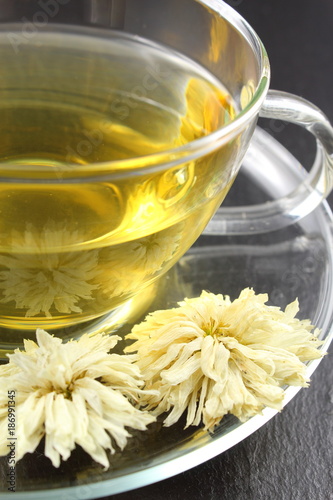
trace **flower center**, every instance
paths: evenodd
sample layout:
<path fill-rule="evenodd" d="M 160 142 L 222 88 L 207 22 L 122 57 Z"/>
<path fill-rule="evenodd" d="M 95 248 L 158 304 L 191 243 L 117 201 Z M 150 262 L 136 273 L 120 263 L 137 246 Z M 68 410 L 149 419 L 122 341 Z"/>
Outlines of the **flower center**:
<path fill-rule="evenodd" d="M 65 389 L 54 389 L 54 392 L 57 394 L 62 394 L 66 400 L 67 399 L 72 400 L 72 392 L 70 387 L 66 387 Z"/>
<path fill-rule="evenodd" d="M 209 318 L 209 320 L 204 323 L 201 327 L 205 334 L 205 336 L 209 335 L 214 336 L 229 336 L 230 334 L 230 324 L 224 323 L 223 322 L 217 323 L 213 318 Z"/>

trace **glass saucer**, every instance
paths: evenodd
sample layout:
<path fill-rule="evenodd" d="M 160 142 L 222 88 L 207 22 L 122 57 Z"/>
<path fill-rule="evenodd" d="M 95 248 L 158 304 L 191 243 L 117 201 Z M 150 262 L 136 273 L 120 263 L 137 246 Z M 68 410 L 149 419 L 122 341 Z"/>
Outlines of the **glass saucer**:
<path fill-rule="evenodd" d="M 210 226 L 193 247 L 169 273 L 161 283 L 157 300 L 150 306 L 150 310 L 174 307 L 178 301 L 186 297 L 198 296 L 203 289 L 216 293 L 229 294 L 233 300 L 244 287 L 251 287 L 258 293 L 268 293 L 272 304 L 283 308 L 298 296 L 300 306 L 299 318 L 308 318 L 321 329 L 321 338 L 325 341 L 322 350 L 327 351 L 333 335 L 333 304 L 331 299 L 333 290 L 333 233 L 332 212 L 325 201 L 317 210 L 298 223 L 279 231 L 243 236 L 229 236 L 217 233 L 215 224 L 213 235 Z M 161 421 L 151 425 L 147 432 L 132 432 L 133 436 L 123 452 L 118 452 L 110 458 L 111 468 L 106 472 L 80 449 L 76 449 L 68 460 L 56 470 L 44 456 L 42 446 L 16 464 L 16 498 L 33 499 L 43 498 L 68 500 L 91 499 L 119 493 L 168 478 L 212 458 L 238 443 L 263 425 L 276 414 L 275 410 L 265 409 L 263 413 L 241 424 L 234 416 L 226 416 L 212 435 L 196 427 L 184 430 L 184 420 L 169 428 L 163 428 Z M 239 199 L 246 204 L 264 202 L 284 195 L 296 185 L 304 174 L 296 159 L 264 131 L 258 128 L 255 134 L 239 175 L 227 201 L 236 205 Z M 0 460 L 1 480 L 0 498 L 10 498 L 11 492 L 7 491 L 8 463 L 3 456 Z M 300 389 L 288 387 L 286 391 L 285 403 L 289 402 Z M 319 364 L 318 360 L 307 364 L 307 375 L 311 375 Z"/>

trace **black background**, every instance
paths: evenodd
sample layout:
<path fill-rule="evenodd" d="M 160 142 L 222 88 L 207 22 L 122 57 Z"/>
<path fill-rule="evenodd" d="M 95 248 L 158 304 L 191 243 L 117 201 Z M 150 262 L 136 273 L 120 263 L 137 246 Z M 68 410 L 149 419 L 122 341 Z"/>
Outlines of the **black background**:
<path fill-rule="evenodd" d="M 310 388 L 301 390 L 282 412 L 245 440 L 219 456 L 195 468 L 171 478 L 134 491 L 108 497 L 113 500 L 175 500 L 179 499 L 234 500 L 333 500 L 333 368 L 331 347 L 331 355 L 326 356 L 313 376 Z M 333 122 L 333 0 L 235 0 L 229 2 L 255 29 L 264 43 L 270 58 L 272 75 L 271 88 L 295 93 L 311 101 L 324 111 Z M 314 143 L 304 131 L 300 132 L 293 126 L 286 126 L 278 137 L 307 167 L 312 163 L 314 151 Z"/>

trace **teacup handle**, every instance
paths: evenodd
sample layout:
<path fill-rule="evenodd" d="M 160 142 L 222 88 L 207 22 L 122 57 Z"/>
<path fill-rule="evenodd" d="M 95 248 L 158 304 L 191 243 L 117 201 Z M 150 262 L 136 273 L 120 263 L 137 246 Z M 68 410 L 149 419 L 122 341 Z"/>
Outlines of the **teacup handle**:
<path fill-rule="evenodd" d="M 280 229 L 296 222 L 314 210 L 329 193 L 333 186 L 333 128 L 325 115 L 315 105 L 300 97 L 284 92 L 270 90 L 260 110 L 260 116 L 265 118 L 278 119 L 300 125 L 312 133 L 317 141 L 317 154 L 313 166 L 303 182 L 293 191 L 289 194 L 273 201 L 257 205 L 220 208 L 215 215 L 205 230 L 205 234 L 255 234 Z"/>

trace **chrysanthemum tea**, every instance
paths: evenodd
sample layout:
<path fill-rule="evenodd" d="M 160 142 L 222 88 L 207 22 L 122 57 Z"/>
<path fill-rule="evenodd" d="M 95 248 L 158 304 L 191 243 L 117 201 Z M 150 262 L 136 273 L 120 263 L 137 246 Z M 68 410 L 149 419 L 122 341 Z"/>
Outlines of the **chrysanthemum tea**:
<path fill-rule="evenodd" d="M 27 43 L 20 43 L 20 33 L 14 29 L 0 34 L 0 111 L 0 175 L 11 176 L 11 182 L 2 182 L 0 193 L 0 322 L 2 327 L 35 331 L 37 326 L 53 329 L 100 317 L 139 293 L 177 260 L 197 238 L 229 188 L 235 172 L 220 167 L 235 160 L 236 150 L 228 145 L 182 164 L 173 166 L 173 157 L 162 152 L 181 146 L 206 135 L 232 120 L 235 114 L 233 100 L 226 90 L 212 75 L 192 61 L 145 40 L 115 32 L 99 37 L 94 30 L 81 32 L 37 32 Z M 160 154 L 159 168 L 146 168 L 154 154 Z M 7 330 L 7 341 L 13 335 Z"/>

